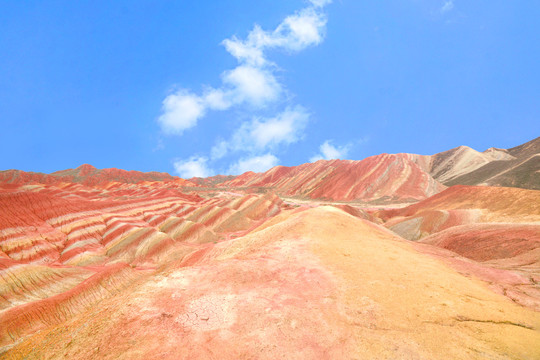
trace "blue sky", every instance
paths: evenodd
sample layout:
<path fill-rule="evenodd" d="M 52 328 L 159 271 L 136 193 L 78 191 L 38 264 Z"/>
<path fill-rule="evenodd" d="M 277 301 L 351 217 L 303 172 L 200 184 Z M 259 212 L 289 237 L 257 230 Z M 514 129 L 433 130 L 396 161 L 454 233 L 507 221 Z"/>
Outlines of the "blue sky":
<path fill-rule="evenodd" d="M 464 144 L 482 151 L 491 146 L 508 148 L 540 136 L 540 24 L 540 6 L 536 1 L 392 0 L 387 1 L 329 0 L 124 1 L 0 1 L 0 169 L 50 172 L 89 163 L 99 168 L 114 167 L 131 170 L 164 171 L 182 176 L 239 173 L 249 169 L 261 171 L 275 164 L 296 165 L 320 158 L 361 159 L 375 154 L 404 152 L 431 154 Z"/>

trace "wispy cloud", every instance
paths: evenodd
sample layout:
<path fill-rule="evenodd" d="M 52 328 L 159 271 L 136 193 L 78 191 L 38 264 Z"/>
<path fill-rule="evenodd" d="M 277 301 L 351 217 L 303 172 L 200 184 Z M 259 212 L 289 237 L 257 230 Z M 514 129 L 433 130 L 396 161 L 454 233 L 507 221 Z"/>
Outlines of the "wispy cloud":
<path fill-rule="evenodd" d="M 310 162 L 313 162 L 324 159 L 326 160 L 337 159 L 345 159 L 350 151 L 351 145 L 349 144 L 342 146 L 336 146 L 332 145 L 330 139 L 321 144 L 319 148 L 320 153 L 310 158 Z"/>
<path fill-rule="evenodd" d="M 450 11 L 454 8 L 454 1 L 452 0 L 446 0 L 440 10 L 442 14 Z"/>
<path fill-rule="evenodd" d="M 214 175 L 213 171 L 207 166 L 208 159 L 205 157 L 197 157 L 193 156 L 187 160 L 179 160 L 174 162 L 174 167 L 177 174 L 181 177 L 187 179 L 194 177 L 206 177 Z"/>
<path fill-rule="evenodd" d="M 221 43 L 230 55 L 236 59 L 238 64 L 235 68 L 221 72 L 221 87 L 205 87 L 199 95 L 188 89 L 178 89 L 167 96 L 162 102 L 162 112 L 157 121 L 164 133 L 172 135 L 181 135 L 187 130 L 195 126 L 210 111 L 223 111 L 248 104 L 250 111 L 268 109 L 269 104 L 284 100 L 286 91 L 276 76 L 279 67 L 267 58 L 267 50 L 276 49 L 291 53 L 298 52 L 308 47 L 317 45 L 324 40 L 327 19 L 322 9 L 332 0 L 309 0 L 308 6 L 288 16 L 274 30 L 264 30 L 256 24 L 244 40 L 234 35 Z M 233 133 L 230 139 L 218 141 L 211 150 L 210 158 L 191 158 L 187 161 L 173 163 L 178 173 L 210 172 L 206 162 L 220 159 L 228 154 L 244 152 L 248 156 L 229 167 L 230 171 L 238 171 L 254 165 L 259 169 L 278 160 L 276 156 L 266 152 L 274 150 L 277 146 L 290 144 L 301 139 L 309 119 L 309 113 L 300 106 L 289 105 L 275 116 L 256 117 L 242 123 Z"/>
<path fill-rule="evenodd" d="M 245 40 L 241 40 L 235 36 L 229 39 L 224 40 L 223 44 L 229 53 L 233 56 L 241 63 L 256 67 L 260 67 L 271 64 L 266 57 L 264 52 L 268 49 L 281 49 L 289 51 L 300 51 L 310 46 L 319 44 L 322 40 L 324 36 L 326 21 L 326 17 L 320 10 L 321 7 L 329 3 L 329 1 L 312 2 L 313 5 L 285 18 L 273 31 L 266 31 L 256 24 Z"/>
<path fill-rule="evenodd" d="M 259 172 L 263 172 L 277 165 L 279 160 L 277 157 L 269 153 L 263 155 L 250 157 L 241 159 L 233 165 L 229 167 L 228 172 L 230 174 L 236 175 L 244 173 L 248 171 Z"/>
<path fill-rule="evenodd" d="M 317 7 L 323 7 L 331 3 L 333 1 L 331 0 L 310 0 L 310 3 Z"/>
<path fill-rule="evenodd" d="M 308 112 L 302 106 L 296 106 L 293 108 L 289 108 L 273 117 L 269 118 L 254 118 L 250 121 L 244 122 L 233 134 L 229 140 L 218 141 L 211 150 L 211 158 L 216 159 L 224 157 L 230 152 L 241 152 L 260 153 L 269 150 L 273 150 L 280 145 L 286 145 L 294 143 L 300 140 L 307 125 L 309 118 Z"/>

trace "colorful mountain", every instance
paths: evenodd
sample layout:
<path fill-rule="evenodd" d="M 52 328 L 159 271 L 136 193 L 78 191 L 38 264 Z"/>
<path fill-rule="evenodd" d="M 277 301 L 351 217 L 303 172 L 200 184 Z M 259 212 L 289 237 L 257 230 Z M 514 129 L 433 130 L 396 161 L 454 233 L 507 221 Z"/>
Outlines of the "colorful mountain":
<path fill-rule="evenodd" d="M 537 188 L 538 139 L 511 149 L 489 149 L 482 153 L 464 146 L 431 156 L 408 154 L 384 154 L 361 160 L 324 160 L 292 167 L 277 166 L 265 172 L 184 180 L 165 173 L 99 169 L 89 165 L 47 174 L 9 170 L 0 172 L 0 359 L 157 359 L 266 359 L 287 358 L 310 359 L 540 359 L 540 192 Z M 449 186 L 456 181 L 475 183 Z"/>

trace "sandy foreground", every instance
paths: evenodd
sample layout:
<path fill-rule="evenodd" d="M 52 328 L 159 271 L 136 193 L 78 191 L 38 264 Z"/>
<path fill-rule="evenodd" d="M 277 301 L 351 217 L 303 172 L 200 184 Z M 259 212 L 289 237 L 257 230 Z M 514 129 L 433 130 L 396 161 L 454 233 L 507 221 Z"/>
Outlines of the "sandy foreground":
<path fill-rule="evenodd" d="M 329 206 L 285 210 L 245 236 L 212 244 L 180 262 L 172 263 L 139 279 L 116 295 L 108 298 L 64 323 L 40 331 L 26 338 L 2 355 L 6 359 L 344 359 L 540 359 L 540 313 L 512 302 L 509 298 L 494 292 L 487 282 L 454 267 L 432 254 L 434 247 L 410 243 L 382 227 Z"/>

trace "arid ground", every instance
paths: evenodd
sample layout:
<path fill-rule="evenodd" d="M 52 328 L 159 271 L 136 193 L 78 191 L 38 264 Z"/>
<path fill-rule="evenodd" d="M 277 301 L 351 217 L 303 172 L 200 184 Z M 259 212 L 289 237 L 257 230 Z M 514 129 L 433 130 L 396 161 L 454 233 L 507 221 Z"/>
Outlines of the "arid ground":
<path fill-rule="evenodd" d="M 384 154 L 359 161 L 333 160 L 230 177 L 182 179 L 165 174 L 94 168 L 89 165 L 49 174 L 9 170 L 0 172 L 0 359 L 540 359 L 540 171 L 539 138 L 513 149 L 490 149 L 480 153 L 464 146 L 431 156 L 408 154 Z"/>

